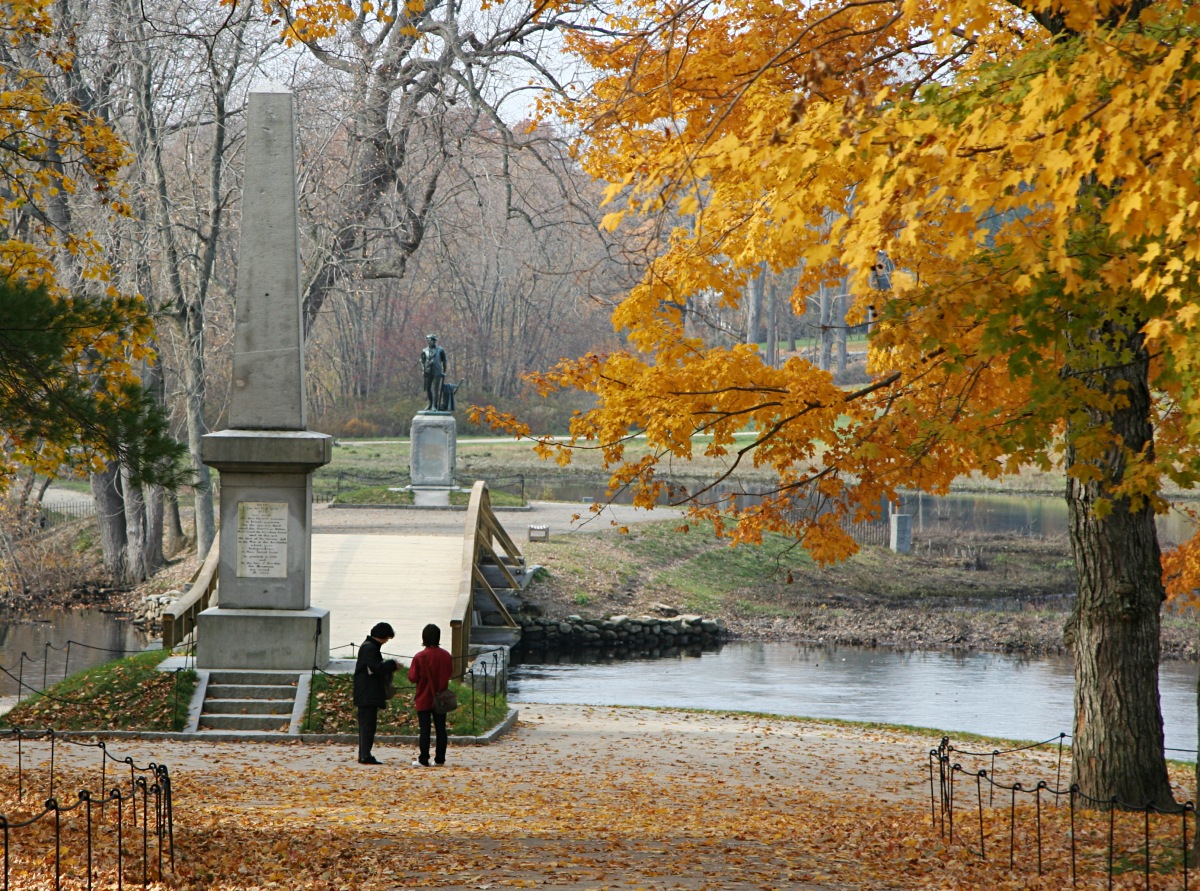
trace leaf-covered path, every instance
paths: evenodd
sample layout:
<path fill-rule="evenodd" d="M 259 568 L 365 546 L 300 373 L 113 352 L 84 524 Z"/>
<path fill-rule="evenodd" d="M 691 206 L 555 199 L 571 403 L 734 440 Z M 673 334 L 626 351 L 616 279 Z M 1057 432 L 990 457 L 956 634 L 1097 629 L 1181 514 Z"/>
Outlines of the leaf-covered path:
<path fill-rule="evenodd" d="M 165 762 L 173 774 L 177 872 L 170 886 L 190 889 L 340 891 L 407 888 L 722 889 L 1059 888 L 1065 878 L 1047 849 L 1047 876 L 982 862 L 958 844 L 948 848 L 931 828 L 927 752 L 939 742 L 936 736 L 765 717 L 557 705 L 525 705 L 515 730 L 492 746 L 452 747 L 445 768 L 412 768 L 412 749 L 376 746 L 381 767 L 359 766 L 349 745 L 184 743 L 121 740 L 109 744 L 115 755 Z M 1054 778 L 1052 754 L 1026 755 L 1026 778 Z"/>
<path fill-rule="evenodd" d="M 928 786 L 924 755 L 935 739 L 821 725 L 731 716 L 554 705 L 524 707 L 516 730 L 494 746 L 451 748 L 447 768 L 411 768 L 412 751 L 379 747 L 380 768 L 359 766 L 346 746 L 201 746 L 169 753 L 176 784 L 177 842 L 189 877 L 226 876 L 221 888 L 443 887 L 653 888 L 859 886 L 877 869 L 861 861 L 857 848 L 875 820 L 897 816 L 915 826 L 928 818 Z"/>

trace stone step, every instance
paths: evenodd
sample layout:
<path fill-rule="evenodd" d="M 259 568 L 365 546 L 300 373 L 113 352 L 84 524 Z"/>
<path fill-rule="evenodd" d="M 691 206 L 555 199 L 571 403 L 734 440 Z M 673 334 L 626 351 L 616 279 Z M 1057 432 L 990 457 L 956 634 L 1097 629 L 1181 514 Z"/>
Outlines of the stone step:
<path fill-rule="evenodd" d="M 263 699 L 205 699 L 203 714 L 207 716 L 224 715 L 285 715 L 290 716 L 293 710 L 293 700 Z"/>
<path fill-rule="evenodd" d="M 257 699 L 294 701 L 297 687 L 293 686 L 239 685 L 218 683 L 214 684 L 210 679 L 206 692 L 206 699 Z"/>
<path fill-rule="evenodd" d="M 285 686 L 295 687 L 298 682 L 298 674 L 293 672 L 215 670 L 209 673 L 209 684 Z"/>
<path fill-rule="evenodd" d="M 219 714 L 215 715 L 201 714 L 198 727 L 199 731 L 210 730 L 279 732 L 286 732 L 290 725 L 290 720 L 278 715 L 237 715 Z"/>

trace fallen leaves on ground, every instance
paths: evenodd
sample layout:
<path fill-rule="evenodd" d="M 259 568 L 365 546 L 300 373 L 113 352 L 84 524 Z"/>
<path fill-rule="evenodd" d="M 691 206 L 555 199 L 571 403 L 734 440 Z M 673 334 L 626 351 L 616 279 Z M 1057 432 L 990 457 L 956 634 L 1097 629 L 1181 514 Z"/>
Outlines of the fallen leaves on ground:
<path fill-rule="evenodd" d="M 377 747 L 383 766 L 359 766 L 348 746 L 137 743 L 138 751 L 170 765 L 173 776 L 176 862 L 164 885 L 181 889 L 338 891 L 411 887 L 612 889 L 805 888 L 1059 889 L 1070 884 L 1068 809 L 1043 806 L 1043 874 L 1038 876 L 1034 808 L 1022 804 L 1015 836 L 1016 869 L 1008 870 L 1009 804 L 986 807 L 982 813 L 989 860 L 965 844 L 980 828 L 974 790 L 960 789 L 955 842 L 949 845 L 932 813 L 927 752 L 938 743 L 934 735 L 739 715 L 541 705 L 524 707 L 518 729 L 491 746 L 453 747 L 445 768 L 410 768 L 411 750 Z M 1126 850 L 1114 888 L 1144 887 L 1140 817 L 1120 816 L 1116 830 Z M 1006 765 L 1006 781 L 1054 780 L 1055 755 L 1037 751 Z M 1105 866 L 1092 847 L 1079 856 L 1080 887 L 1107 887 Z M 1156 871 L 1178 833 L 1178 819 L 1155 818 Z M 1107 816 L 1090 816 L 1074 828 L 1081 846 L 1106 839 Z M 1182 887 L 1178 865 L 1172 872 L 1152 875 L 1152 888 Z M 37 875 L 36 857 L 22 860 L 15 888 Z"/>

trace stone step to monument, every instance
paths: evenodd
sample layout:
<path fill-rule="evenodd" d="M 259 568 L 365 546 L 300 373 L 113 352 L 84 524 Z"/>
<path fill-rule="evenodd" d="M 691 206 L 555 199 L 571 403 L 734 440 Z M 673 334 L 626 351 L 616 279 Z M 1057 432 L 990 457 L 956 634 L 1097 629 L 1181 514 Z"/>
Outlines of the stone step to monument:
<path fill-rule="evenodd" d="M 238 685 L 219 683 L 215 683 L 210 679 L 205 698 L 222 699 L 282 699 L 294 700 L 297 689 L 295 685 Z"/>
<path fill-rule="evenodd" d="M 295 687 L 298 681 L 298 672 L 292 672 L 238 670 L 212 670 L 209 674 L 209 685 L 287 685 Z"/>
<path fill-rule="evenodd" d="M 289 700 L 250 698 L 236 699 L 222 699 L 213 698 L 205 700 L 204 715 L 286 715 L 290 717 L 293 710 L 293 701 Z"/>
<path fill-rule="evenodd" d="M 249 731 L 272 732 L 287 732 L 290 724 L 290 717 L 275 715 L 229 715 L 223 714 L 213 715 L 201 714 L 198 730 Z"/>
<path fill-rule="evenodd" d="M 209 673 L 203 705 L 197 726 L 198 730 L 225 731 L 288 732 L 297 694 L 299 674 L 262 671 L 239 671 L 217 670 Z"/>

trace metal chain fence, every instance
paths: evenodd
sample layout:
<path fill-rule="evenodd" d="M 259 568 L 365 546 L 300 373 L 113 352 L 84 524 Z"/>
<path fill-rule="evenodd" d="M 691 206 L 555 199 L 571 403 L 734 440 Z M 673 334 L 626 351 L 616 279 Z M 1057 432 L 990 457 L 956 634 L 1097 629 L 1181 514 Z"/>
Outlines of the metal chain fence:
<path fill-rule="evenodd" d="M 119 758 L 108 751 L 104 742 L 83 742 L 61 737 L 53 730 L 12 730 L 0 732 L 0 744 L 16 747 L 16 768 L 6 768 L 8 781 L 1 785 L 4 812 L 0 813 L 0 836 L 3 848 L 1 891 L 11 891 L 14 872 L 23 877 L 41 872 L 54 889 L 115 887 L 120 891 L 128 884 L 149 887 L 152 878 L 161 883 L 167 870 L 174 872 L 175 862 L 171 781 L 167 765 L 156 763 L 137 765 L 131 757 Z M 100 759 L 96 788 L 82 788 L 71 797 L 56 798 L 56 787 L 64 778 L 63 761 L 77 755 L 81 761 L 89 748 L 98 751 Z M 105 880 L 105 874 L 115 870 L 115 877 Z M 76 768 L 73 777 L 87 772 Z"/>
<path fill-rule="evenodd" d="M 1062 786 L 1066 733 L 1057 737 L 1012 749 L 978 753 L 954 747 L 947 736 L 929 754 L 929 777 L 932 826 L 948 844 L 959 843 L 983 859 L 1002 857 L 1013 872 L 1036 871 L 1038 876 L 1066 867 L 1073 887 L 1098 874 L 1105 877 L 1110 890 L 1118 879 L 1139 876 L 1141 886 L 1150 891 L 1155 876 L 1176 876 L 1187 891 L 1195 831 L 1195 805 L 1191 800 L 1168 808 L 1153 804 L 1094 799 L 1082 792 L 1077 784 Z M 999 759 L 1057 743 L 1055 779 L 1024 783 L 999 781 Z M 970 770 L 959 759 L 984 759 L 989 766 Z M 1064 849 L 1069 863 L 1061 863 Z"/>

